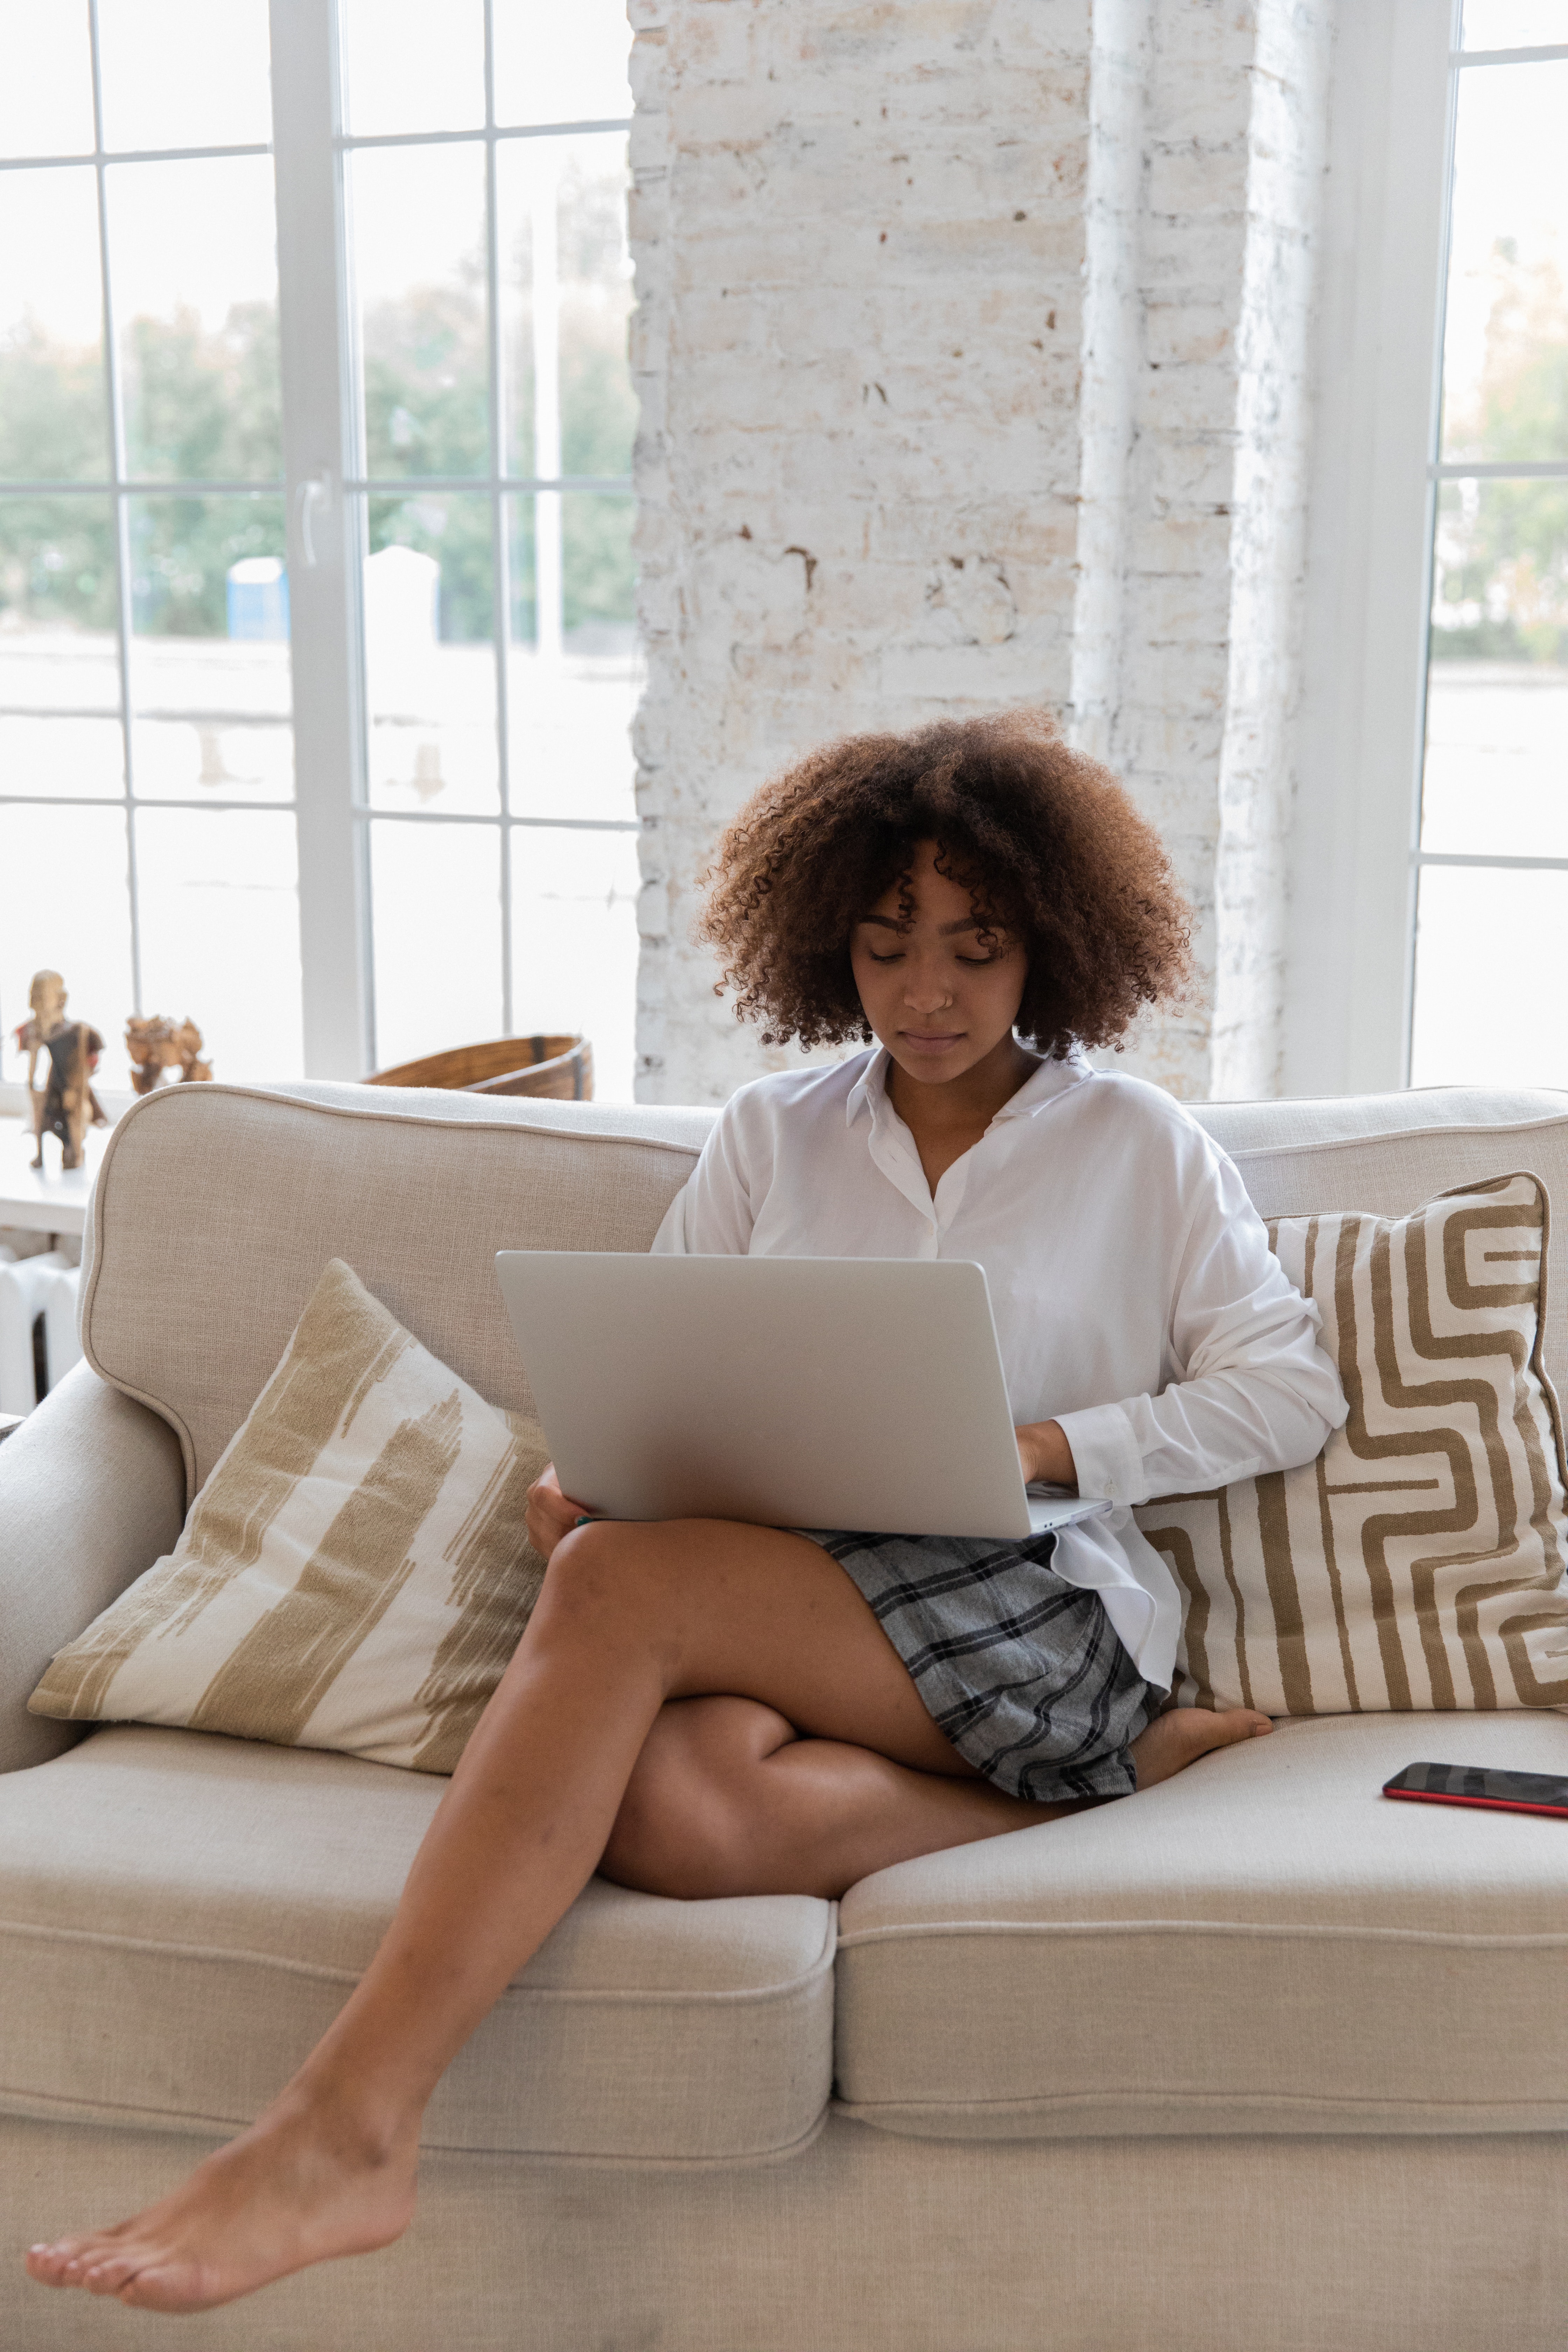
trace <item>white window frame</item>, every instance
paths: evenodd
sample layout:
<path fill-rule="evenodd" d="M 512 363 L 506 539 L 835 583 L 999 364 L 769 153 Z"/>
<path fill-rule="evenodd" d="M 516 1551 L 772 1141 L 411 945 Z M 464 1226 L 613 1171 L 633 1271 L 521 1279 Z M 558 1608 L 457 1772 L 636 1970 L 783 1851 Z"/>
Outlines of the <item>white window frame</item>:
<path fill-rule="evenodd" d="M 304 1069 L 309 1078 L 355 1077 L 374 1066 L 373 1003 L 359 567 L 344 481 L 359 472 L 342 148 L 342 80 L 336 0 L 270 0 L 273 126 L 278 215 L 279 353 L 294 722 Z"/>
<path fill-rule="evenodd" d="M 636 819 L 517 816 L 510 806 L 507 652 L 508 592 L 503 499 L 571 492 L 630 493 L 630 477 L 503 476 L 500 402 L 501 327 L 496 227 L 496 156 L 501 140 L 630 131 L 629 117 L 496 127 L 491 13 L 504 0 L 485 0 L 485 109 L 482 131 L 354 138 L 344 130 L 339 0 L 268 0 L 278 258 L 283 477 L 289 572 L 304 1073 L 309 1079 L 357 1079 L 376 1066 L 369 822 L 478 824 L 490 826 L 499 845 L 503 1033 L 511 1033 L 511 881 L 513 840 L 521 829 L 635 832 Z M 487 473 L 459 480 L 424 477 L 369 481 L 361 441 L 344 154 L 359 147 L 483 142 L 486 158 L 490 442 Z M 494 816 L 371 810 L 366 783 L 363 633 L 360 601 L 364 524 L 370 492 L 410 496 L 447 489 L 489 496 L 496 522 L 494 605 L 500 807 Z M 113 498 L 117 530 L 121 725 L 131 760 L 129 562 L 124 453 L 118 433 L 102 491 Z M 104 363 L 112 415 L 117 365 L 106 236 L 96 0 L 89 0 L 96 148 L 96 161 L 104 293 Z M 134 856 L 133 810 L 156 804 L 134 795 L 128 766 L 122 800 Z M 198 483 L 201 493 L 258 489 L 278 495 L 276 483 Z M 141 1006 L 133 871 L 131 894 L 133 992 Z M 0 1081 L 0 1109 L 23 1108 L 25 1087 Z M 253 147 L 180 152 L 260 153 Z M 133 1097 L 107 1096 L 115 1113 Z"/>
<path fill-rule="evenodd" d="M 1364 1093 L 1401 1088 L 1407 1084 L 1418 811 L 1425 700 L 1433 488 L 1429 477 L 1439 371 L 1447 208 L 1449 52 L 1458 37 L 1458 0 L 1385 0 L 1338 12 L 1321 266 L 1302 713 L 1299 746 L 1284 1077 L 1288 1094 Z"/>
<path fill-rule="evenodd" d="M 490 447 L 488 476 L 369 481 L 363 450 L 354 365 L 344 153 L 358 148 L 477 142 L 474 132 L 347 135 L 343 121 L 339 0 L 269 0 L 279 242 L 280 357 L 291 613 L 305 1072 L 311 1078 L 356 1077 L 375 1064 L 362 611 L 360 534 L 369 492 L 466 491 L 488 494 L 495 515 L 493 595 L 500 803 L 498 817 L 374 811 L 377 822 L 486 824 L 500 845 L 502 1032 L 511 1034 L 511 844 L 519 829 L 637 831 L 636 820 L 518 817 L 510 807 L 507 534 L 500 505 L 503 498 L 574 491 L 630 492 L 630 478 L 506 476 L 502 472 L 501 338 L 496 194 L 497 144 L 514 138 L 630 131 L 629 117 L 496 128 L 491 0 L 485 0 L 485 125 Z"/>
<path fill-rule="evenodd" d="M 211 478 L 192 482 L 132 478 L 127 465 L 109 236 L 105 172 L 111 163 L 265 155 L 266 144 L 248 142 L 140 151 L 105 148 L 101 66 L 97 0 L 87 0 L 93 150 L 4 159 L 0 170 L 91 167 L 95 180 L 105 414 L 110 434 L 107 468 L 91 481 L 7 483 L 5 495 L 107 499 L 111 509 L 116 580 L 116 652 L 119 683 L 116 707 L 125 766 L 120 794 L 49 794 L 47 805 L 121 809 L 126 829 L 130 971 L 133 1013 L 143 1013 L 135 813 L 154 808 L 195 807 L 205 817 L 251 806 L 274 814 L 287 804 L 272 802 L 248 803 L 233 798 L 213 804 L 135 792 L 131 646 L 132 628 L 128 501 L 135 495 L 217 497 L 225 494 L 279 496 L 282 485 L 277 478 L 231 482 Z M 0 1114 L 31 1113 L 26 1080 L 0 1078 Z M 130 1092 L 100 1087 L 96 1092 L 115 1118 L 137 1097 Z M 32 796 L 5 794 L 5 798 L 25 802 Z"/>
<path fill-rule="evenodd" d="M 1456 101 L 1459 72 L 1562 56 L 1562 47 L 1462 51 L 1462 0 L 1386 0 L 1384 6 L 1342 8 L 1338 18 L 1321 279 L 1303 702 L 1293 857 L 1284 1084 L 1292 1095 L 1403 1089 L 1410 1080 L 1418 882 L 1424 866 L 1568 868 L 1568 859 L 1426 853 L 1419 846 L 1435 509 L 1445 478 L 1563 475 L 1568 466 L 1440 461 L 1439 411 Z"/>

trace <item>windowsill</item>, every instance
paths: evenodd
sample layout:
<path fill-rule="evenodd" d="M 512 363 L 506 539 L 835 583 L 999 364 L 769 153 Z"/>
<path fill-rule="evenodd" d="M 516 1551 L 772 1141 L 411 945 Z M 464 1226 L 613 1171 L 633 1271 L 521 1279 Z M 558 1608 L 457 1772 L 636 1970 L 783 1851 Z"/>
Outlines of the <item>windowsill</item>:
<path fill-rule="evenodd" d="M 44 1138 L 44 1168 L 32 1170 L 34 1139 L 30 1117 L 0 1115 L 0 1227 L 79 1239 L 84 1233 L 87 1201 L 110 1129 L 89 1129 L 86 1139 L 83 1168 L 68 1171 L 62 1170 L 60 1145 L 52 1136 Z"/>

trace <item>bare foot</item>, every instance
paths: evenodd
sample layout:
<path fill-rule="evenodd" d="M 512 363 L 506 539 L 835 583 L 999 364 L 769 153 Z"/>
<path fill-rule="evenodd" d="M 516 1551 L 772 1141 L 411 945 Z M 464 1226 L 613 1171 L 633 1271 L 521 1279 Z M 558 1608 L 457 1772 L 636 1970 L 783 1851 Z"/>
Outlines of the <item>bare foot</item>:
<path fill-rule="evenodd" d="M 375 2250 L 396 2239 L 413 2215 L 417 2147 L 416 2129 L 387 2147 L 369 2146 L 362 2130 L 297 2096 L 279 2101 L 240 2137 L 203 2162 L 174 2194 L 113 2228 L 30 2248 L 26 2269 L 36 2282 L 117 2297 L 125 2305 L 171 2313 L 205 2311 L 315 2262 Z"/>
<path fill-rule="evenodd" d="M 1147 1789 L 1184 1769 L 1204 1753 L 1271 1732 L 1273 1726 L 1268 1716 L 1246 1708 L 1220 1712 L 1193 1707 L 1167 1708 L 1131 1745 L 1130 1751 L 1136 1769 L 1138 1790 Z"/>

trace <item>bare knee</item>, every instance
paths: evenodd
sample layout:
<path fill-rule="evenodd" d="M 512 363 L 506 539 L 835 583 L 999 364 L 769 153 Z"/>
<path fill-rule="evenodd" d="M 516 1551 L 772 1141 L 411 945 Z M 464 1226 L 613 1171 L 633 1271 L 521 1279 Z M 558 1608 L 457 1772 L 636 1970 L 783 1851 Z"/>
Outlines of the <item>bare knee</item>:
<path fill-rule="evenodd" d="M 773 1708 L 742 1697 L 714 1696 L 668 1703 L 661 1712 L 634 1770 L 600 1865 L 601 1874 L 637 1890 L 685 1899 L 709 1898 L 745 1892 L 754 1881 L 763 1794 L 761 1777 L 767 1757 L 795 1736 L 789 1723 Z"/>
<path fill-rule="evenodd" d="M 649 1530 L 640 1524 L 591 1520 L 563 1537 L 552 1553 L 535 1612 L 541 1635 L 557 1634 L 579 1627 L 601 1632 L 608 1626 L 628 1633 L 650 1630 L 670 1620 L 668 1564 L 663 1546 L 648 1540 Z"/>

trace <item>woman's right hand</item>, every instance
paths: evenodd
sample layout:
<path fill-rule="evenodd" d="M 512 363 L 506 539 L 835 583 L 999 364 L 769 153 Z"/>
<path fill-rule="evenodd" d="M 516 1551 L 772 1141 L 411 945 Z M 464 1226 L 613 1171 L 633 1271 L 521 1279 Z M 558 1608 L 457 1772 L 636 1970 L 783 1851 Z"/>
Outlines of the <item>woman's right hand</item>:
<path fill-rule="evenodd" d="M 585 1506 L 563 1495 L 552 1465 L 548 1465 L 529 1491 L 524 1517 L 529 1537 L 535 1549 L 548 1561 L 559 1541 L 583 1518 L 593 1516 Z"/>

